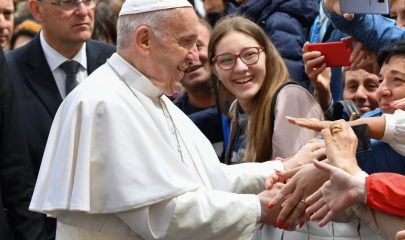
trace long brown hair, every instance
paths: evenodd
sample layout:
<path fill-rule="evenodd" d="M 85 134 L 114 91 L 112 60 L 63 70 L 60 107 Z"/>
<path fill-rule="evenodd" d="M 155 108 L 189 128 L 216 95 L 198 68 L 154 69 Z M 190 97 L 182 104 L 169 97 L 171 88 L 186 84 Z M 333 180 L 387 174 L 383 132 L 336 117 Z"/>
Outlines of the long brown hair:
<path fill-rule="evenodd" d="M 264 81 L 262 86 L 258 93 L 253 97 L 247 136 L 245 152 L 245 161 L 261 162 L 272 159 L 272 141 L 273 129 L 271 129 L 271 119 L 270 115 L 271 109 L 271 104 L 275 91 L 284 83 L 288 81 L 289 77 L 288 71 L 283 60 L 275 47 L 261 27 L 243 16 L 230 15 L 220 20 L 216 25 L 211 36 L 208 48 L 208 55 L 213 73 L 216 75 L 213 60 L 216 54 L 216 47 L 219 41 L 227 34 L 232 31 L 239 32 L 250 36 L 257 41 L 259 45 L 263 47 L 266 55 L 266 72 Z M 219 104 L 222 111 L 230 117 L 228 106 L 229 106 L 228 98 L 233 94 L 219 81 L 217 81 Z"/>

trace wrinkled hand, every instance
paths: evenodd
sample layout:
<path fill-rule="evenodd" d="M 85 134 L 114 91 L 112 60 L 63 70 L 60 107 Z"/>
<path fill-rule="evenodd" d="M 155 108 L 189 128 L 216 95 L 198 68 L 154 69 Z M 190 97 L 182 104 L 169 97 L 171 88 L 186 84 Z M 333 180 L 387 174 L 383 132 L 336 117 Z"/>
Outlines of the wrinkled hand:
<path fill-rule="evenodd" d="M 316 131 L 321 132 L 322 129 L 327 128 L 329 128 L 335 123 L 331 121 L 322 121 L 318 119 L 314 118 L 308 119 L 310 118 L 296 118 L 287 116 L 286 119 L 287 117 L 288 122 L 294 124 L 298 126 L 303 127 Z"/>
<path fill-rule="evenodd" d="M 307 206 L 306 204 L 300 201 L 313 193 L 321 187 L 323 183 L 329 179 L 329 175 L 326 173 L 318 169 L 312 164 L 307 164 L 300 169 L 297 173 L 293 174 L 289 171 L 278 174 L 286 178 L 292 177 L 280 191 L 271 201 L 269 205 L 269 208 L 275 207 L 284 204 L 277 220 L 275 227 L 289 229 L 298 219 L 301 227 L 305 221 L 305 210 Z"/>
<path fill-rule="evenodd" d="M 401 230 L 403 231 L 399 231 L 396 235 L 396 240 L 405 240 L 405 230 Z"/>
<path fill-rule="evenodd" d="M 296 154 L 283 163 L 286 170 L 290 170 L 304 165 L 312 162 L 313 159 L 322 160 L 326 158 L 326 154 L 324 141 L 319 139 L 312 139 L 307 143 L 302 146 Z"/>
<path fill-rule="evenodd" d="M 309 205 L 306 210 L 306 214 L 311 216 L 310 219 L 314 221 L 321 219 L 318 226 L 322 227 L 332 220 L 342 211 L 358 202 L 364 201 L 365 197 L 365 179 L 360 180 L 355 178 L 346 172 L 338 168 L 322 162 L 318 162 L 314 161 L 314 165 L 318 168 L 330 175 L 330 180 L 324 183 L 323 186 L 310 196 L 306 198 L 305 202 Z"/>
<path fill-rule="evenodd" d="M 268 205 L 271 200 L 280 190 L 284 185 L 283 183 L 276 183 L 271 190 L 266 190 L 258 194 L 260 200 L 262 213 L 261 216 L 260 223 L 263 224 L 269 224 L 273 225 L 276 223 L 276 219 L 281 209 L 281 207 L 277 207 L 270 209 L 268 209 Z"/>
<path fill-rule="evenodd" d="M 397 109 L 405 110 L 405 98 L 401 98 L 403 99 L 399 99 L 394 101 L 390 103 L 390 106 Z"/>
<path fill-rule="evenodd" d="M 378 74 L 377 58 L 375 54 L 364 45 L 356 40 L 352 39 L 355 44 L 355 48 L 354 48 L 350 57 L 351 66 L 350 67 L 351 70 L 365 69 L 367 71 L 371 73 Z"/>
<path fill-rule="evenodd" d="M 324 128 L 321 132 L 325 140 L 326 153 L 328 160 L 331 164 L 344 170 L 349 173 L 357 172 L 359 168 L 357 164 L 356 156 L 356 152 L 358 140 L 352 129 L 348 123 L 343 120 L 339 120 L 334 122 L 330 128 Z M 340 131 L 333 133 L 333 127 L 339 128 Z"/>
<path fill-rule="evenodd" d="M 306 42 L 303 47 L 303 57 L 305 72 L 310 80 L 315 89 L 315 96 L 320 105 L 321 105 L 322 109 L 326 109 L 329 105 L 331 100 L 331 96 L 332 96 L 330 88 L 331 76 L 331 71 L 329 67 L 326 67 L 325 61 L 325 57 L 318 51 L 308 51 L 308 42 Z"/>

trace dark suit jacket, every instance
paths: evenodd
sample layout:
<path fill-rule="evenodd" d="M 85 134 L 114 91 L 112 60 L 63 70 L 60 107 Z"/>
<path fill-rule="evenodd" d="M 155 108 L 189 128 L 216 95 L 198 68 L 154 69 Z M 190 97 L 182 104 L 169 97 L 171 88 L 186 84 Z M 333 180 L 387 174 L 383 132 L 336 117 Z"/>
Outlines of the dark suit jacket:
<path fill-rule="evenodd" d="M 41 46 L 39 36 L 38 36 L 25 45 L 17 49 L 6 54 L 6 59 L 13 78 L 15 88 L 20 105 L 20 111 L 27 140 L 30 154 L 36 177 L 38 174 L 42 158 L 53 119 L 59 106 L 62 102 L 62 98 L 58 89 L 54 78 L 47 62 Z M 86 43 L 87 64 L 88 74 L 92 72 L 106 61 L 117 49 L 113 46 L 98 41 L 90 40 Z M 47 223 L 48 235 L 55 230 L 55 222 L 47 219 Z"/>
<path fill-rule="evenodd" d="M 28 210 L 35 182 L 34 172 L 32 167 L 24 134 L 21 124 L 17 100 L 15 94 L 4 57 L 2 48 L 0 51 L 0 239 L 8 239 L 23 240 L 34 240 L 45 239 L 45 230 L 41 215 Z"/>
<path fill-rule="evenodd" d="M 18 98 L 21 104 L 20 108 L 22 115 L 24 128 L 26 133 L 35 173 L 38 174 L 39 169 L 48 136 L 52 122 L 58 108 L 62 101 L 62 98 L 57 87 L 56 83 L 48 64 L 41 46 L 39 37 L 37 37 L 24 46 L 8 53 L 6 57 L 13 79 Z M 115 51 L 115 47 L 93 40 L 89 40 L 86 44 L 87 63 L 88 75 L 105 62 Z"/>

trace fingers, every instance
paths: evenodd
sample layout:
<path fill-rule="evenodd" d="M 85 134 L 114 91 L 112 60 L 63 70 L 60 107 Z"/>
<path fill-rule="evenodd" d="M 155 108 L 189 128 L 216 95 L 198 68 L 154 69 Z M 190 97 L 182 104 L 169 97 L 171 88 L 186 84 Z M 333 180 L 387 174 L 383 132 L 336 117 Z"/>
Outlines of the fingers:
<path fill-rule="evenodd" d="M 324 218 L 320 221 L 318 225 L 320 226 L 318 227 L 322 227 L 324 226 L 331 221 L 336 217 L 336 215 L 333 211 L 329 211 Z"/>
<path fill-rule="evenodd" d="M 320 190 L 318 190 L 312 194 L 305 199 L 305 201 L 309 206 L 307 210 L 307 213 L 311 213 L 314 211 L 308 212 L 312 207 L 313 204 L 317 202 L 321 197 L 322 199 L 322 194 Z"/>
<path fill-rule="evenodd" d="M 295 188 L 296 187 L 295 182 L 291 181 L 287 183 L 277 194 L 270 202 L 269 204 L 269 208 L 272 208 L 273 206 L 278 204 L 282 202 L 282 200 L 286 198 L 286 196 L 287 196 L 293 192 Z"/>
<path fill-rule="evenodd" d="M 390 106 L 394 108 L 399 109 L 405 110 L 405 98 L 401 98 L 403 99 L 399 99 L 395 101 L 392 101 L 390 104 Z"/>
<path fill-rule="evenodd" d="M 405 240 L 405 230 L 404 230 L 397 232 L 396 236 L 396 240 Z"/>
<path fill-rule="evenodd" d="M 310 219 L 313 221 L 314 221 L 325 218 L 327 214 L 331 211 L 327 204 L 326 205 L 322 198 L 314 205 L 317 205 L 318 209 L 311 215 Z"/>
<path fill-rule="evenodd" d="M 316 167 L 325 172 L 329 174 L 330 175 L 335 171 L 336 167 L 332 166 L 333 165 L 328 164 L 318 161 L 313 161 L 313 163 Z"/>
<path fill-rule="evenodd" d="M 290 229 L 290 228 L 296 220 L 301 220 L 305 214 L 305 211 L 307 207 L 307 204 L 301 201 L 301 198 L 294 206 L 293 210 L 292 211 L 288 216 L 286 220 L 284 220 L 284 224 L 283 229 L 287 230 Z M 280 213 L 279 218 L 285 208 L 285 206 Z M 291 200 L 291 197 L 290 198 Z"/>

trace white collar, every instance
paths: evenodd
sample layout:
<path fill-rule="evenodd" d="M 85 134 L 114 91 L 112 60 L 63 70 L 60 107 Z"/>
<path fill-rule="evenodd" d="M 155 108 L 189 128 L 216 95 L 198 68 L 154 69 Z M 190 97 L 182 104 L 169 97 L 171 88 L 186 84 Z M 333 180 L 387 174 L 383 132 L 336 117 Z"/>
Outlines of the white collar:
<path fill-rule="evenodd" d="M 121 80 L 125 81 L 131 88 L 133 88 L 147 96 L 151 98 L 155 98 L 160 97 L 163 93 L 161 89 L 154 85 L 152 81 L 145 76 L 118 54 L 114 53 L 108 61 L 109 64 L 119 76 Z"/>

